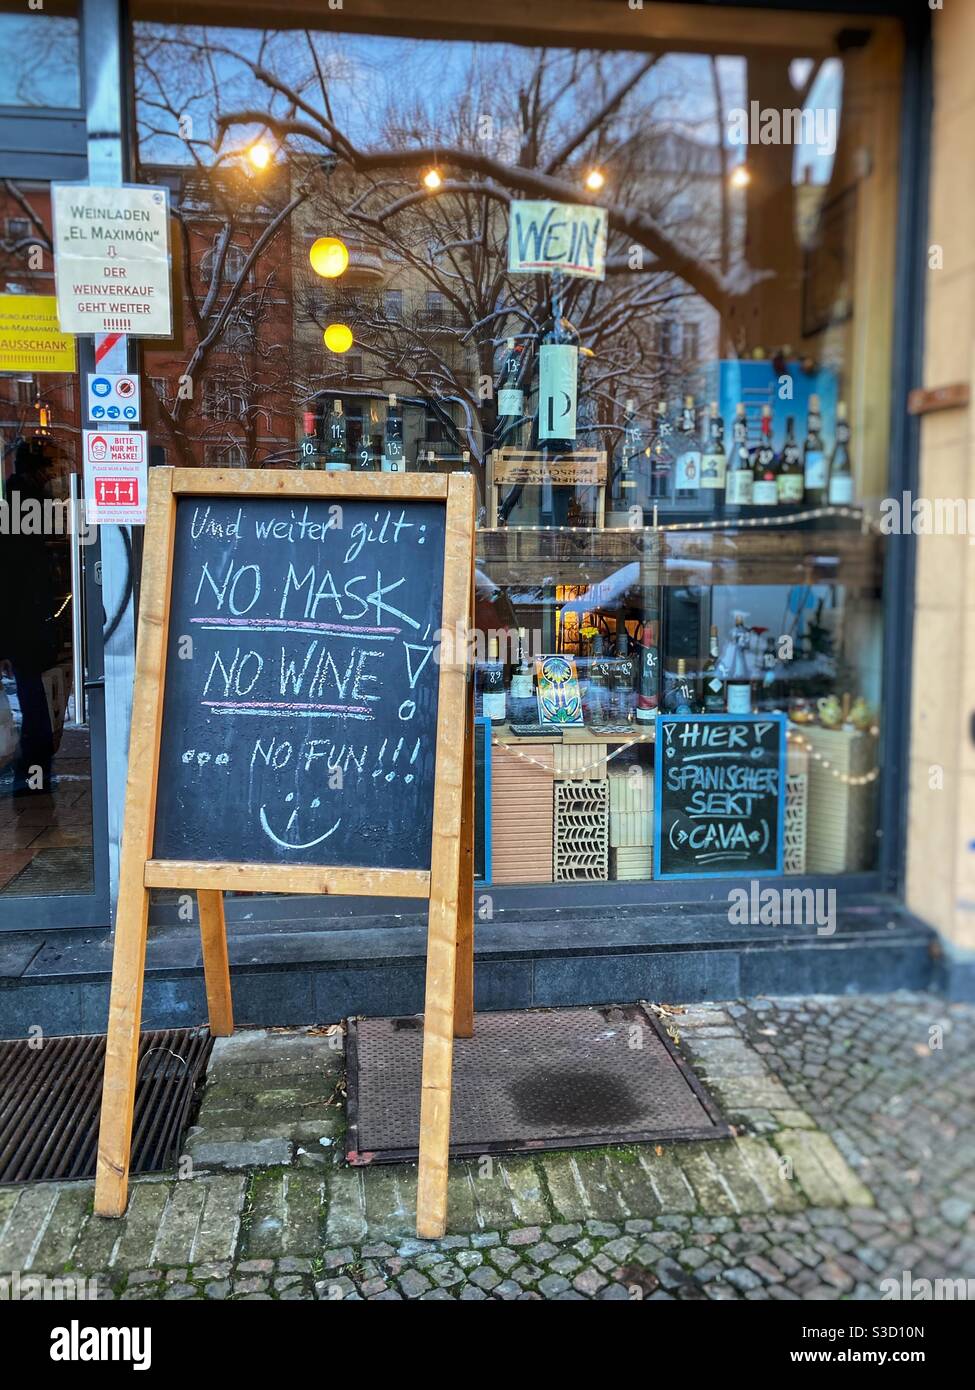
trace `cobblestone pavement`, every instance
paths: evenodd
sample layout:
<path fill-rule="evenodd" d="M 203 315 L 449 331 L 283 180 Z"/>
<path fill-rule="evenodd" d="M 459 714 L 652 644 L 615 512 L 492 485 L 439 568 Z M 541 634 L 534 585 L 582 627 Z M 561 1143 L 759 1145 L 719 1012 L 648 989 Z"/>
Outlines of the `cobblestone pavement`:
<path fill-rule="evenodd" d="M 451 1233 L 441 1242 L 421 1242 L 411 1234 L 417 1176 L 410 1166 L 350 1170 L 341 1163 L 343 1061 L 339 1034 L 325 1029 L 250 1031 L 217 1043 L 198 1124 L 189 1140 L 181 1176 L 135 1180 L 127 1216 L 115 1223 L 91 1215 L 91 1183 L 0 1188 L 0 1276 L 93 1278 L 92 1292 L 105 1299 L 635 1299 L 876 1299 L 907 1279 L 975 1279 L 975 1084 L 972 1077 L 975 1008 L 920 994 L 881 997 L 761 999 L 667 1010 L 668 1027 L 737 1130 L 734 1140 L 454 1162 L 450 1180 Z"/>

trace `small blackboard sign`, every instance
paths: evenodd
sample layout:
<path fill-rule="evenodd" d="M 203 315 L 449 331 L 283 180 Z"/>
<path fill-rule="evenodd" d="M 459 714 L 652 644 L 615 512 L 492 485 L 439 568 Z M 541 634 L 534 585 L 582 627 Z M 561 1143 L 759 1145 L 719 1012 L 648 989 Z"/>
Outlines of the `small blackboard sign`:
<path fill-rule="evenodd" d="M 430 869 L 446 507 L 444 500 L 399 500 L 184 496 L 177 501 L 154 859 Z"/>
<path fill-rule="evenodd" d="M 655 757 L 655 789 L 654 878 L 661 879 L 780 874 L 782 870 L 785 802 L 786 719 L 782 714 L 743 716 L 718 714 L 657 717 Z"/>

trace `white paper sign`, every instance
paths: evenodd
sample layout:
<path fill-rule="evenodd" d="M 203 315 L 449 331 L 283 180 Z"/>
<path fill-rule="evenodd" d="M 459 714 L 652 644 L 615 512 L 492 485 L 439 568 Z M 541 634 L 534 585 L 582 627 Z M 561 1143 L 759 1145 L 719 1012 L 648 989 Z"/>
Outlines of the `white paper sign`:
<path fill-rule="evenodd" d="M 99 373 L 88 373 L 87 378 L 87 411 L 88 419 L 97 423 L 108 421 L 135 424 L 139 422 L 141 407 L 140 383 L 138 376 L 133 374 Z"/>
<path fill-rule="evenodd" d="M 147 484 L 147 432 L 134 430 L 115 431 L 83 430 L 86 516 L 89 524 L 145 524 Z"/>
<path fill-rule="evenodd" d="M 510 203 L 508 272 L 531 274 L 558 272 L 568 275 L 604 280 L 608 216 L 606 210 L 587 204 L 565 204 L 543 201 L 523 201 Z"/>
<path fill-rule="evenodd" d="M 137 337 L 172 336 L 170 279 L 168 189 L 151 187 L 95 187 L 54 183 L 52 190 L 56 282 L 59 323 L 63 332 L 76 334 L 121 333 Z"/>

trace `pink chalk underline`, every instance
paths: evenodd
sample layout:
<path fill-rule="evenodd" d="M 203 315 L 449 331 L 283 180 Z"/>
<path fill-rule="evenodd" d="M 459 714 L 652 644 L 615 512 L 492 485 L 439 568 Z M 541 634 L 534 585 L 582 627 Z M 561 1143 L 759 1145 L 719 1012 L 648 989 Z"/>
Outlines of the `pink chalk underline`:
<path fill-rule="evenodd" d="M 354 632 L 373 635 L 382 634 L 399 634 L 401 629 L 397 627 L 384 626 L 367 626 L 352 624 L 319 623 L 301 620 L 233 618 L 221 619 L 192 617 L 190 623 L 205 624 L 213 628 L 243 626 L 254 628 L 281 629 L 296 629 L 317 631 Z"/>
<path fill-rule="evenodd" d="M 370 712 L 367 707 L 307 702 L 288 702 L 205 700 L 200 703 L 210 707 L 222 708 L 245 709 L 323 710 L 322 711 L 365 714 Z"/>

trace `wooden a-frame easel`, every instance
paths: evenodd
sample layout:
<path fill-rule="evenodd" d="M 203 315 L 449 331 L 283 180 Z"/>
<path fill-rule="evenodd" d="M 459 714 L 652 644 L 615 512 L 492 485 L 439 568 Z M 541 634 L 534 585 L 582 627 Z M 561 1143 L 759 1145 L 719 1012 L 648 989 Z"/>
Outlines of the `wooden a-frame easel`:
<path fill-rule="evenodd" d="M 150 475 L 119 891 L 95 1188 L 95 1211 L 102 1216 L 120 1217 L 126 1209 L 151 887 L 196 889 L 210 1030 L 217 1037 L 233 1033 L 233 1014 L 223 897 L 225 890 L 416 897 L 429 903 L 416 1230 L 421 1237 L 437 1238 L 445 1232 L 454 1037 L 473 1034 L 473 870 L 474 796 L 473 693 L 466 639 L 473 621 L 474 485 L 470 475 L 338 473 L 155 468 Z M 430 870 L 155 860 L 153 850 L 178 499 L 191 497 L 313 500 L 444 501 L 446 513 L 432 846 Z"/>

